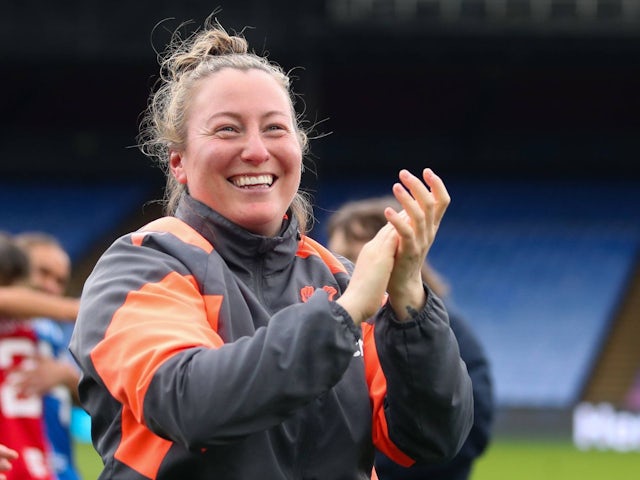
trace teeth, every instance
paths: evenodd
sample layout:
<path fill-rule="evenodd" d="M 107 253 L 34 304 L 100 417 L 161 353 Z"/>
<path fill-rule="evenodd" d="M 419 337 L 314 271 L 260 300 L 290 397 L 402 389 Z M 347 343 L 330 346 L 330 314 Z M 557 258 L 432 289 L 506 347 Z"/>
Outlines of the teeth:
<path fill-rule="evenodd" d="M 238 187 L 250 186 L 263 185 L 271 186 L 273 183 L 273 175 L 259 175 L 257 176 L 241 176 L 232 178 L 231 180 L 234 185 Z"/>

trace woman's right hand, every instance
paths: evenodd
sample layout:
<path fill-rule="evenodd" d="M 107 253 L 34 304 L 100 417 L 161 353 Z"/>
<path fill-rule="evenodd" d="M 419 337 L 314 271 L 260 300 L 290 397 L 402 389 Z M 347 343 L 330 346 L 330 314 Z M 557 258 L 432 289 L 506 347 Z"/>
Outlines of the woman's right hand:
<path fill-rule="evenodd" d="M 359 254 L 348 286 L 342 296 L 336 300 L 350 315 L 356 325 L 370 317 L 380 308 L 383 302 L 387 286 L 394 264 L 394 259 L 398 243 L 398 235 L 393 225 L 387 224 L 377 233 L 375 237 L 365 244 Z"/>

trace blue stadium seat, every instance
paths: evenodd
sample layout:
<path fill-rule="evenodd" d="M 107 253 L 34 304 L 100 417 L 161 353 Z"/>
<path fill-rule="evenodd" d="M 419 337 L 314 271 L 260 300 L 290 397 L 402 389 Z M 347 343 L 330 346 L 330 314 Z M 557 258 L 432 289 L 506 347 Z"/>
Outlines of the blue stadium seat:
<path fill-rule="evenodd" d="M 120 223 L 137 212 L 142 212 L 143 203 L 150 199 L 151 186 L 143 182 L 47 182 L 43 180 L 0 181 L 0 231 L 15 233 L 37 230 L 47 232 L 57 237 L 69 253 L 73 261 L 79 260 L 94 244 L 110 234 Z"/>

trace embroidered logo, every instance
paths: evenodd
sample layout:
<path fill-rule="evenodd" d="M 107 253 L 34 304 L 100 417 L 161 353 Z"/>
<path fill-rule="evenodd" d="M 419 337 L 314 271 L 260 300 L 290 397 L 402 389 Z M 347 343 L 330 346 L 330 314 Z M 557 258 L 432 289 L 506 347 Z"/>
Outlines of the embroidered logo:
<path fill-rule="evenodd" d="M 337 289 L 331 286 L 326 286 L 326 285 L 321 288 L 328 293 L 329 300 L 332 301 L 337 293 Z"/>
<path fill-rule="evenodd" d="M 301 300 L 306 303 L 310 297 L 311 297 L 315 290 L 315 288 L 311 286 L 304 286 L 300 291 Z"/>
<path fill-rule="evenodd" d="M 312 296 L 315 291 L 315 287 L 307 285 L 300 289 L 300 294 L 302 302 L 307 302 L 310 297 Z M 331 286 L 326 285 L 321 288 L 328 293 L 329 300 L 332 301 L 335 297 L 338 292 L 336 288 Z"/>

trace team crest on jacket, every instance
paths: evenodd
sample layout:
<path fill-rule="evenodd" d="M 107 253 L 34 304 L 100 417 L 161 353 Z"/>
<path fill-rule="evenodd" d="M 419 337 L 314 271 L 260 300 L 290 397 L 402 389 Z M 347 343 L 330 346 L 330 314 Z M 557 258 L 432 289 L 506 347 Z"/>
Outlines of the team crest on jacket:
<path fill-rule="evenodd" d="M 300 289 L 300 294 L 302 302 L 307 302 L 310 297 L 312 296 L 315 291 L 315 287 L 307 285 Z M 337 288 L 330 286 L 326 285 L 321 288 L 328 293 L 329 299 L 331 302 L 337 293 Z"/>

